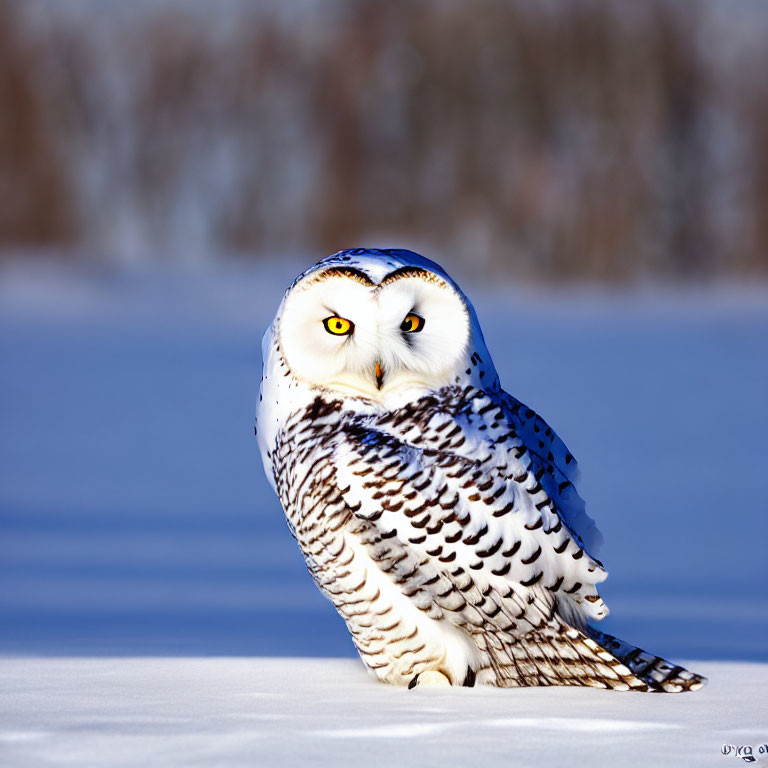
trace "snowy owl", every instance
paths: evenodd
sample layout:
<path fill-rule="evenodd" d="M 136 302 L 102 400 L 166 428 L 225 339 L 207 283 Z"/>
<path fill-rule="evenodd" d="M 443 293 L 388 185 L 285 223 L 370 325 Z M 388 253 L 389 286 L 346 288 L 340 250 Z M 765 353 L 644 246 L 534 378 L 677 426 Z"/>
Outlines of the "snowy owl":
<path fill-rule="evenodd" d="M 327 257 L 303 273 L 291 284 L 263 341 L 263 368 L 256 429 L 264 465 L 315 582 L 342 616 L 364 663 L 381 681 L 399 685 L 574 685 L 626 690 L 681 692 L 700 688 L 706 679 L 593 628 L 588 622 L 604 618 L 608 610 L 595 588 L 607 575 L 596 555 L 601 537 L 575 489 L 576 461 L 544 419 L 502 389 L 471 302 L 439 265 L 408 250 L 353 249 Z"/>

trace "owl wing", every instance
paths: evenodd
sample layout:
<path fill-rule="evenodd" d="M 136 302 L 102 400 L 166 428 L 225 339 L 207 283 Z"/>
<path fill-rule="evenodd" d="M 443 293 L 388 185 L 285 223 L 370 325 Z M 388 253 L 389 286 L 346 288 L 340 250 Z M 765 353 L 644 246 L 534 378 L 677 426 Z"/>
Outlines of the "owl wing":
<path fill-rule="evenodd" d="M 594 521 L 586 512 L 585 504 L 579 495 L 576 486 L 580 475 L 577 461 L 565 444 L 548 424 L 534 411 L 506 392 L 501 392 L 500 399 L 508 425 L 515 430 L 526 447 L 534 473 L 541 475 L 541 484 L 555 504 L 563 522 L 574 535 L 577 541 L 594 557 L 598 554 L 604 540 Z"/>
<path fill-rule="evenodd" d="M 608 612 L 594 586 L 607 576 L 600 563 L 589 554 L 560 507 L 560 484 L 566 482 L 563 470 L 547 470 L 556 464 L 531 451 L 520 433 L 533 428 L 532 418 L 515 410 L 516 402 L 498 393 L 452 388 L 380 416 L 353 418 L 343 425 L 344 436 L 334 452 L 337 481 L 346 503 L 356 516 L 374 523 L 381 537 L 367 542 L 372 557 L 401 584 L 412 570 L 410 589 L 425 590 L 447 610 L 460 613 L 462 621 L 483 623 L 497 616 L 510 633 L 522 635 L 551 623 L 556 613 L 578 627 L 589 618 L 600 619 Z"/>

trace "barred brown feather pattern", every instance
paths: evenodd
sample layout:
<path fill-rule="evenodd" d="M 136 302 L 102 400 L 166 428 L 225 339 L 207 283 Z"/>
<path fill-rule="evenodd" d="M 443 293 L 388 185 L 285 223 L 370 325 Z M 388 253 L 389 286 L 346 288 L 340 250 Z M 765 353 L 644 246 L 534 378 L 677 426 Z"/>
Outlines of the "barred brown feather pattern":
<path fill-rule="evenodd" d="M 703 679 L 587 627 L 587 618 L 599 619 L 608 612 L 595 587 L 607 575 L 589 548 L 596 538 L 573 486 L 572 457 L 542 419 L 501 390 L 447 387 L 389 412 L 366 406 L 353 411 L 340 400 L 321 394 L 306 408 L 296 411 L 281 425 L 271 455 L 275 486 L 313 578 L 341 614 L 365 663 L 384 681 L 407 685 L 428 669 L 442 672 L 454 684 L 486 683 L 509 687 L 536 685 L 583 685 L 613 689 L 678 690 L 700 687 Z"/>

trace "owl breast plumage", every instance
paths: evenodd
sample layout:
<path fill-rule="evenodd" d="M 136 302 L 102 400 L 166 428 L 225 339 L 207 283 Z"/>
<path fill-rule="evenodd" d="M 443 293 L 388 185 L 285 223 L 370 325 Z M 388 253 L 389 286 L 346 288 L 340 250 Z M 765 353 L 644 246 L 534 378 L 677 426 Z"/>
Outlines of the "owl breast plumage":
<path fill-rule="evenodd" d="M 265 467 L 314 580 L 342 616 L 364 663 L 383 682 L 412 686 L 428 680 L 460 685 L 583 685 L 626 690 L 679 691 L 702 687 L 701 677 L 591 627 L 608 613 L 596 587 L 607 575 L 597 556 L 601 538 L 576 490 L 577 462 L 542 417 L 502 390 L 472 306 L 458 287 L 439 266 L 409 251 L 356 249 L 331 256 L 298 277 L 288 291 L 263 344 L 264 367 L 256 429 Z"/>

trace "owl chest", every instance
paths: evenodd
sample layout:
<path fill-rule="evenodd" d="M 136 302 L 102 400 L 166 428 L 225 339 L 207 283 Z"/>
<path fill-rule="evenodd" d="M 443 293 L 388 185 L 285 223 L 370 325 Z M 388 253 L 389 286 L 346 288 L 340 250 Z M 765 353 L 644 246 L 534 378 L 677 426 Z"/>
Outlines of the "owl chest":
<path fill-rule="evenodd" d="M 335 444 L 333 432 L 328 426 L 316 425 L 313 429 L 301 428 L 286 431 L 278 437 L 274 467 L 276 486 L 286 517 L 304 551 L 319 540 L 327 538 L 322 534 L 332 528 L 332 532 L 339 530 L 339 518 L 349 517 L 349 513 L 339 490 L 333 458 Z"/>

